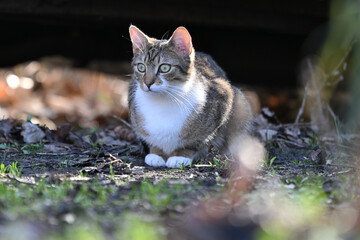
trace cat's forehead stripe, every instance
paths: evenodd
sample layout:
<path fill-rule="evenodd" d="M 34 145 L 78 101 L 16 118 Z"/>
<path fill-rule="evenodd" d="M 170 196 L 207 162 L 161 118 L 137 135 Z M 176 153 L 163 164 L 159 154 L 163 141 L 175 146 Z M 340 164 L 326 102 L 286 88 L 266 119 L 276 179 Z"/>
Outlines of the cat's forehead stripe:
<path fill-rule="evenodd" d="M 156 43 L 152 46 L 151 46 L 147 49 L 147 53 L 145 59 L 145 61 L 151 61 L 151 62 L 155 61 L 156 58 L 159 57 L 160 54 L 162 49 L 159 45 L 161 44 Z M 159 58 L 158 59 L 159 61 Z"/>
<path fill-rule="evenodd" d="M 154 61 L 156 57 L 160 54 L 161 50 L 157 47 L 155 46 L 150 49 L 149 50 L 148 55 L 149 53 L 149 60 Z"/>

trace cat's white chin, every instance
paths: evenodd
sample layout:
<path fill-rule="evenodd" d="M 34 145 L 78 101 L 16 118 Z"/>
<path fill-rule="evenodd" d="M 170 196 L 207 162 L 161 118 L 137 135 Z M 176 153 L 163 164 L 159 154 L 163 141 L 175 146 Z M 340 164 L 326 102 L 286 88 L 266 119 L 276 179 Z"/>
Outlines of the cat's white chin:
<path fill-rule="evenodd" d="M 180 156 L 174 156 L 167 159 L 166 166 L 169 168 L 181 168 L 187 166 L 191 166 L 192 162 L 193 161 L 189 158 L 184 157 Z"/>

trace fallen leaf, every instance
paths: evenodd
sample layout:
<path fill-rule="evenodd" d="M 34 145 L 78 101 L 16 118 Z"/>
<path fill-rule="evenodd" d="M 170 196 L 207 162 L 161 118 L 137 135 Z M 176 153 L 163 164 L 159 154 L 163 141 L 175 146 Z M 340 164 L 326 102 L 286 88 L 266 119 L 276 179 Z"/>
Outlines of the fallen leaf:
<path fill-rule="evenodd" d="M 116 140 L 109 136 L 106 137 L 102 139 L 101 139 L 100 143 L 108 146 L 125 146 L 129 143 L 128 142 L 116 139 Z"/>
<path fill-rule="evenodd" d="M 55 136 L 56 136 L 58 141 L 63 142 L 64 142 L 64 141 L 69 134 L 70 131 L 72 127 L 71 124 L 64 124 L 62 125 L 57 127 L 57 130 L 55 132 Z"/>
<path fill-rule="evenodd" d="M 144 173 L 144 171 L 145 167 L 141 166 L 135 166 L 131 169 L 132 173 L 132 174 L 139 175 L 145 174 Z"/>
<path fill-rule="evenodd" d="M 29 144 L 35 143 L 40 141 L 45 137 L 45 133 L 36 125 L 30 122 L 25 122 L 22 124 L 23 130 L 21 133 L 25 142 Z"/>
<path fill-rule="evenodd" d="M 93 160 L 92 158 L 79 158 L 81 159 L 70 160 L 68 164 L 71 166 L 83 166 L 90 165 Z"/>
<path fill-rule="evenodd" d="M 325 164 L 326 162 L 325 157 L 323 152 L 320 148 L 316 148 L 318 149 L 311 150 L 309 154 L 309 159 L 319 164 Z"/>
<path fill-rule="evenodd" d="M 10 132 L 12 125 L 11 127 L 11 123 L 10 119 L 3 119 L 5 120 L 0 120 L 0 132 L 6 139 L 8 136 L 8 135 Z"/>
<path fill-rule="evenodd" d="M 258 132 L 261 137 L 262 141 L 264 142 L 272 139 L 274 135 L 278 133 L 278 131 L 270 129 L 259 129 Z"/>
<path fill-rule="evenodd" d="M 80 170 L 80 172 L 90 174 L 96 174 L 94 173 L 99 172 L 98 168 L 96 167 L 91 166 L 89 167 L 85 167 Z"/>
<path fill-rule="evenodd" d="M 121 125 L 118 125 L 114 130 L 115 133 L 118 138 L 128 141 L 132 142 L 136 141 L 136 136 L 134 132 L 132 130 L 125 126 Z"/>
<path fill-rule="evenodd" d="M 268 117 L 271 118 L 275 116 L 275 113 L 268 108 L 269 107 L 265 107 L 261 109 L 262 114 L 263 114 Z"/>
<path fill-rule="evenodd" d="M 73 143 L 75 146 L 89 148 L 87 147 L 91 147 L 91 144 L 83 140 L 81 136 L 79 136 L 72 132 L 69 132 L 69 133 L 66 139 L 68 141 L 71 143 Z"/>

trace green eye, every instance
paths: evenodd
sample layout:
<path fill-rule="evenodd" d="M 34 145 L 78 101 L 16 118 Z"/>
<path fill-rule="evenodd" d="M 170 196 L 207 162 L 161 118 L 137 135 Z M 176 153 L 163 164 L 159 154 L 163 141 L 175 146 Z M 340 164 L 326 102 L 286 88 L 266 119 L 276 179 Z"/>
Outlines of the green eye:
<path fill-rule="evenodd" d="M 163 64 L 159 67 L 159 71 L 162 73 L 166 73 L 170 71 L 171 67 L 171 65 L 167 64 Z"/>
<path fill-rule="evenodd" d="M 137 68 L 139 72 L 143 72 L 142 73 L 146 71 L 146 68 L 144 64 L 140 63 L 138 65 L 137 63 Z"/>

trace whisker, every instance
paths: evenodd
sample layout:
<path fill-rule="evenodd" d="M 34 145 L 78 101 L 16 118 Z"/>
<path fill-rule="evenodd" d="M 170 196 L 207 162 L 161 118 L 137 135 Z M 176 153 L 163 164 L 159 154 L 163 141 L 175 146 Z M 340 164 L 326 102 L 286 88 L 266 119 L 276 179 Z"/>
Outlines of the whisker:
<path fill-rule="evenodd" d="M 123 38 L 131 42 L 131 39 L 127 37 L 126 38 L 123 34 L 122 37 Z"/>
<path fill-rule="evenodd" d="M 179 100 L 183 106 L 185 106 L 188 113 L 191 113 L 192 111 L 192 110 L 197 114 L 199 115 L 199 113 L 195 108 L 193 104 L 183 96 L 178 94 L 175 95 L 178 96 L 182 98 L 183 99 L 188 102 L 188 104 L 184 103 L 184 101 Z M 173 90 L 171 94 L 169 90 L 169 89 L 172 89 L 171 88 L 170 86 L 168 90 L 167 88 L 167 92 L 172 95 L 176 93 Z M 197 122 L 201 124 L 201 120 L 197 118 L 196 117 L 196 122 Z M 196 94 L 192 93 L 191 92 L 191 96 L 193 96 Z M 188 105 L 190 105 L 192 109 L 190 109 Z M 182 91 L 178 92 L 183 94 L 183 92 Z"/>
<path fill-rule="evenodd" d="M 167 86 L 167 88 L 168 88 L 175 91 L 179 93 L 182 93 L 182 95 L 187 94 L 191 96 L 195 96 L 196 94 L 190 91 L 189 91 L 185 93 L 183 89 L 181 87 L 171 86 Z"/>
<path fill-rule="evenodd" d="M 173 91 L 172 93 L 179 97 L 188 103 L 188 105 L 190 105 L 193 110 L 198 114 L 199 114 L 197 110 L 194 106 L 194 104 L 189 101 L 186 97 L 187 96 L 184 96 L 183 92 L 179 91 L 175 90 L 177 89 L 172 89 Z M 190 94 L 192 94 L 191 92 Z"/>
<path fill-rule="evenodd" d="M 165 32 L 163 36 L 162 35 L 161 40 L 165 40 L 163 39 L 168 36 L 169 32 L 168 30 L 167 32 Z"/>
<path fill-rule="evenodd" d="M 168 90 L 166 90 L 166 93 L 171 97 L 169 98 L 176 102 L 180 109 L 181 110 L 183 110 L 189 113 L 191 112 L 187 106 Z"/>

